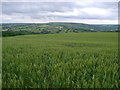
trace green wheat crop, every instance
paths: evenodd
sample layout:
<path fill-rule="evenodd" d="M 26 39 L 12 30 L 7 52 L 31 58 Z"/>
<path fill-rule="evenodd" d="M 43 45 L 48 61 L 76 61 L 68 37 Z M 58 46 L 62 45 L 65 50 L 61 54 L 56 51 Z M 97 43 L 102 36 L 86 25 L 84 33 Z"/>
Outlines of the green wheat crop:
<path fill-rule="evenodd" d="M 3 71 L 2 72 L 2 82 L 3 88 L 117 88 L 119 87 L 118 82 L 119 82 L 118 69 L 118 38 L 117 33 L 111 32 L 91 32 L 93 33 L 85 32 L 81 32 L 83 33 L 79 33 L 57 34 L 48 34 L 44 35 L 40 34 L 36 35 L 25 35 L 10 37 L 4 37 L 3 40 L 3 49 L 2 54 L 3 52 L 2 67 Z"/>

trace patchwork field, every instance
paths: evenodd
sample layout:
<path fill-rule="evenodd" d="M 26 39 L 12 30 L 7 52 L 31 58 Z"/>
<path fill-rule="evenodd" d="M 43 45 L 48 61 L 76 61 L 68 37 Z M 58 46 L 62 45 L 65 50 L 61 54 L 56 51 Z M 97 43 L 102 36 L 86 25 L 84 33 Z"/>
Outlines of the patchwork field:
<path fill-rule="evenodd" d="M 2 82 L 3 88 L 117 88 L 119 87 L 118 82 L 119 77 L 118 74 L 118 33 L 116 32 L 84 32 L 80 33 L 76 33 L 58 34 L 45 34 L 27 35 L 23 35 L 11 37 L 3 37 L 3 49 L 2 70 L 3 68 L 2 75 L 3 80 Z"/>

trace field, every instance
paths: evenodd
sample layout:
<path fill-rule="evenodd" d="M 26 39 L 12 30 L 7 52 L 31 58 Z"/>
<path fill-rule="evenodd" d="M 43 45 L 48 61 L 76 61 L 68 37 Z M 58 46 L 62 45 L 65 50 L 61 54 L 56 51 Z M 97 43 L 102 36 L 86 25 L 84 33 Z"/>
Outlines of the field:
<path fill-rule="evenodd" d="M 3 49 L 2 70 L 3 68 L 2 75 L 3 80 L 2 82 L 3 88 L 117 88 L 119 87 L 118 82 L 119 78 L 118 73 L 118 33 L 116 32 L 80 32 L 82 33 L 78 33 L 56 34 L 45 34 L 27 35 L 23 35 L 11 37 L 3 37 Z"/>

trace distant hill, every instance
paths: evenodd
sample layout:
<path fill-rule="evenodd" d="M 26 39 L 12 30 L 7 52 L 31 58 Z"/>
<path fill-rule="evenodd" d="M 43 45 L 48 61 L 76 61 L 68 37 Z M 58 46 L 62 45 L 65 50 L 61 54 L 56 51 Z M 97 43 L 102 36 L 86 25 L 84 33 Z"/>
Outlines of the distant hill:
<path fill-rule="evenodd" d="M 118 31 L 118 25 L 99 25 L 95 24 L 97 25 L 89 24 L 79 23 L 75 23 L 59 22 L 52 22 L 48 23 L 3 23 L 2 25 L 2 29 L 0 29 L 4 32 L 7 31 L 11 32 L 15 32 L 24 34 L 25 32 L 25 34 L 29 32 L 30 35 L 30 33 L 35 34 L 47 34 L 52 33 L 50 34 L 55 33 L 68 33 L 73 32 L 77 33 L 82 32 L 106 32 L 111 31 L 109 32 L 113 31 L 112 32 Z"/>
<path fill-rule="evenodd" d="M 66 28 L 75 29 L 77 29 L 81 31 L 92 31 L 90 30 L 95 31 L 114 31 L 118 30 L 118 25 L 113 25 L 107 24 L 109 25 L 103 24 L 104 25 L 100 24 L 102 25 L 95 24 L 97 25 L 93 24 L 95 25 L 91 24 L 77 23 L 61 23 L 57 22 L 59 23 L 48 23 L 48 25 L 51 25 L 62 26 Z"/>

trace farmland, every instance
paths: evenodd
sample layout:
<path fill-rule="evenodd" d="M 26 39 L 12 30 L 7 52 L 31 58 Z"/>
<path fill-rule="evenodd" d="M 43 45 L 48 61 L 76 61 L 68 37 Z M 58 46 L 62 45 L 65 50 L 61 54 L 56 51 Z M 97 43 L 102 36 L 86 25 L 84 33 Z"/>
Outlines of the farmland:
<path fill-rule="evenodd" d="M 119 87 L 118 64 L 118 33 L 116 32 L 82 32 L 80 33 L 73 33 L 51 34 L 41 34 L 27 35 L 23 35 L 11 37 L 4 37 L 2 38 L 3 42 L 2 44 L 3 48 L 2 55 L 3 53 L 2 62 L 2 70 L 3 68 L 2 75 L 2 84 L 3 88 L 117 88 Z"/>
<path fill-rule="evenodd" d="M 2 36 L 14 36 L 19 35 L 34 34 L 55 34 L 68 33 L 75 32 L 73 33 L 86 32 L 117 32 L 118 30 L 118 25 L 114 25 L 110 24 L 111 25 L 107 24 L 109 25 L 95 25 L 80 23 L 69 23 L 65 22 L 67 23 L 63 22 L 54 23 L 48 22 L 50 23 L 40 23 L 42 24 L 38 23 L 5 23 L 7 24 L 3 23 L 2 26 Z"/>

